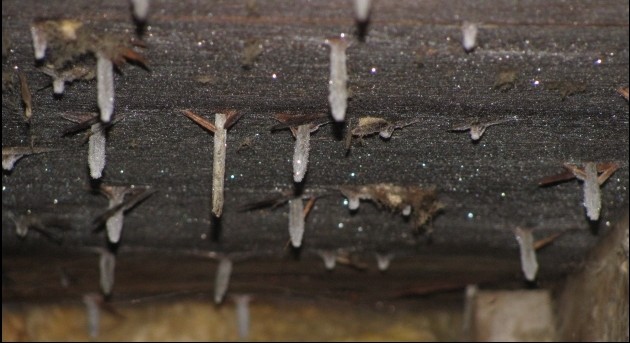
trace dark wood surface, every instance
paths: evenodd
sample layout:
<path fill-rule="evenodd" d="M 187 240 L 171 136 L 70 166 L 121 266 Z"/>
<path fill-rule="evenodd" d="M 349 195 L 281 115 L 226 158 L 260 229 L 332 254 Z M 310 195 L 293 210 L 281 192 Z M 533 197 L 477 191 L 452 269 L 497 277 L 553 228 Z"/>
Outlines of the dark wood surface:
<path fill-rule="evenodd" d="M 462 256 L 456 272 L 469 269 L 469 256 L 514 261 L 515 269 L 505 280 L 520 280 L 518 246 L 511 229 L 518 225 L 534 227 L 537 239 L 562 231 L 567 232 L 539 254 L 542 279 L 558 277 L 571 270 L 600 236 L 628 205 L 628 103 L 614 90 L 628 85 L 629 37 L 627 1 L 375 1 L 365 43 L 355 42 L 348 50 L 349 84 L 352 94 L 347 117 L 378 116 L 392 121 L 420 119 L 419 123 L 396 131 L 389 141 L 369 136 L 346 157 L 340 128 L 328 124 L 312 135 L 310 164 L 303 190 L 323 194 L 307 219 L 302 256 L 310 256 L 319 249 L 346 249 L 373 261 L 373 251 L 390 251 L 407 258 Z M 210 251 L 251 255 L 257 262 L 287 256 L 287 207 L 238 213 L 236 207 L 292 188 L 291 165 L 294 141 L 288 131 L 270 132 L 275 112 L 311 113 L 328 111 L 329 49 L 322 43 L 326 37 L 355 31 L 350 1 L 259 1 L 248 7 L 247 1 L 152 1 L 145 37 L 150 71 L 127 65 L 115 77 L 115 113 L 127 116 L 109 132 L 104 183 L 148 185 L 159 191 L 127 214 L 118 260 L 142 248 L 175 253 Z M 21 159 L 11 173 L 3 173 L 2 218 L 3 274 L 21 273 L 14 262 L 35 251 L 42 252 L 32 263 L 44 263 L 48 254 L 76 253 L 97 264 L 83 249 L 105 245 L 104 233 L 91 233 L 89 222 L 107 208 L 107 199 L 90 191 L 86 152 L 80 136 L 61 138 L 61 132 L 71 124 L 60 117 L 63 111 L 96 111 L 96 82 L 74 82 L 59 99 L 53 97 L 48 78 L 36 69 L 29 26 L 36 17 L 75 17 L 99 29 L 133 34 L 135 29 L 127 1 L 2 1 L 3 36 L 9 39 L 10 52 L 3 60 L 3 77 L 16 66 L 25 72 L 33 91 L 33 124 L 30 132 L 22 117 L 18 83 L 12 91 L 3 91 L 2 147 L 28 145 L 32 133 L 36 145 L 58 150 Z M 384 182 L 436 187 L 446 209 L 432 222 L 434 233 L 430 244 L 401 217 L 364 202 L 356 215 L 350 213 L 336 187 Z M 190 109 L 210 119 L 215 110 L 233 107 L 245 114 L 228 133 L 225 207 L 220 226 L 210 218 L 212 136 L 183 116 L 179 110 Z M 576 181 L 539 189 L 536 180 L 561 171 L 563 162 L 614 161 L 621 166 L 602 188 L 603 208 L 600 223 L 589 225 L 582 204 L 582 185 Z M 34 231 L 23 240 L 17 237 L 8 213 L 29 213 L 60 217 L 73 223 L 59 247 Z M 447 130 L 471 117 L 496 119 L 513 116 L 519 119 L 489 128 L 479 143 L 473 145 L 467 133 L 452 133 Z M 467 55 L 459 44 L 462 20 L 480 22 L 479 47 Z M 240 56 L 246 41 L 258 38 L 264 50 L 249 70 L 241 68 Z M 552 81 L 584 82 L 587 91 L 563 99 L 559 91 L 547 89 Z M 493 86 L 500 71 L 506 69 L 517 72 L 514 88 L 502 93 Z M 236 151 L 247 137 L 254 142 L 250 147 Z M 426 266 L 418 268 L 418 276 L 429 275 Z M 164 268 L 176 268 L 174 261 Z"/>

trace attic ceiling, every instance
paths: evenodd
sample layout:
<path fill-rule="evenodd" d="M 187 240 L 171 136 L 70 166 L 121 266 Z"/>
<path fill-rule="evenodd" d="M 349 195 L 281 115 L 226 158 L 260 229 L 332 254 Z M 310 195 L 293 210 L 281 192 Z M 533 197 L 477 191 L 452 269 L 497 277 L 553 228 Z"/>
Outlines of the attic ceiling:
<path fill-rule="evenodd" d="M 300 264 L 325 270 L 316 254 L 320 250 L 340 249 L 355 254 L 372 266 L 374 252 L 394 253 L 401 265 L 392 277 L 424 279 L 471 274 L 471 264 L 479 263 L 492 280 L 521 282 L 518 245 L 512 230 L 517 226 L 532 227 L 536 238 L 565 233 L 539 254 L 540 282 L 568 274 L 628 205 L 628 103 L 615 89 L 628 86 L 629 9 L 626 1 L 395 1 L 374 1 L 365 42 L 355 40 L 356 27 L 350 1 L 152 1 L 143 37 L 149 70 L 126 64 L 115 75 L 115 114 L 125 117 L 109 130 L 103 184 L 148 186 L 158 191 L 125 215 L 123 236 L 118 248 L 119 262 L 128 256 L 136 265 L 116 279 L 124 283 L 124 275 L 132 278 L 148 256 L 200 256 L 220 253 L 250 261 L 249 271 L 264 270 L 265 261 L 296 260 L 286 273 L 300 274 Z M 21 268 L 41 269 L 40 262 L 73 263 L 84 257 L 96 278 L 96 258 L 91 249 L 107 246 L 104 232 L 91 232 L 92 220 L 107 209 L 108 200 L 93 190 L 87 167 L 87 148 L 81 135 L 62 137 L 61 132 L 73 124 L 59 116 L 65 112 L 98 112 L 96 81 L 78 81 L 67 85 L 62 97 L 53 96 L 49 77 L 36 68 L 29 25 L 37 18 L 75 18 L 97 31 L 136 34 L 128 1 L 2 1 L 3 42 L 10 50 L 3 56 L 2 145 L 6 147 L 34 145 L 55 150 L 22 158 L 11 172 L 3 172 L 2 219 L 3 276 L 19 280 Z M 345 33 L 353 38 L 347 53 L 350 97 L 347 119 L 369 116 L 416 123 L 395 132 L 389 141 L 374 135 L 355 142 L 346 156 L 344 125 L 327 124 L 312 134 L 309 168 L 304 183 L 296 188 L 291 177 L 294 140 L 288 130 L 271 132 L 276 113 L 306 114 L 328 112 L 329 49 L 323 39 Z M 444 209 L 428 223 L 433 231 L 430 239 L 402 216 L 364 201 L 357 212 L 351 212 L 337 187 L 381 183 L 435 188 Z M 228 108 L 244 114 L 228 132 L 224 214 L 219 221 L 211 218 L 212 158 L 213 136 L 181 114 L 187 108 L 214 122 L 214 112 Z M 602 187 L 602 214 L 599 222 L 589 222 L 582 204 L 582 183 L 576 180 L 540 189 L 538 179 L 561 172 L 563 163 L 616 162 L 620 167 Z M 298 252 L 288 247 L 288 205 L 242 212 L 237 207 L 294 189 L 320 196 L 306 221 L 303 245 Z M 29 213 L 45 219 L 52 217 L 72 223 L 58 245 L 32 229 L 25 238 L 17 237 L 12 217 Z M 475 117 L 481 120 L 514 119 L 489 128 L 477 144 L 467 134 L 448 130 Z M 25 73 L 33 93 L 33 118 L 29 127 L 24 120 L 15 66 Z M 479 23 L 478 47 L 467 54 L 459 43 L 463 20 Z M 243 69 L 243 50 L 253 43 L 262 45 L 262 51 Z M 512 89 L 500 89 L 496 81 L 502 70 L 516 73 Z M 554 91 L 553 86 L 565 81 L 583 91 L 563 96 L 566 87 Z M 154 273 L 178 268 L 174 258 Z M 2 296 L 29 297 L 17 287 Z"/>

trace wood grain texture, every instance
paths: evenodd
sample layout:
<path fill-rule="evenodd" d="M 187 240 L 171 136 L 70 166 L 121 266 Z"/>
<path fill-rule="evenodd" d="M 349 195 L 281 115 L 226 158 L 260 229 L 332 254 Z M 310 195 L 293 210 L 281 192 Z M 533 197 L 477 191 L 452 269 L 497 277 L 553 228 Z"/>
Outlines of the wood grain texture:
<path fill-rule="evenodd" d="M 347 119 L 375 115 L 391 122 L 420 120 L 385 141 L 376 136 L 367 137 L 346 156 L 340 126 L 326 125 L 311 136 L 310 162 L 304 188 L 329 195 L 318 200 L 307 220 L 303 252 L 341 248 L 371 255 L 378 250 L 413 255 L 419 251 L 434 255 L 475 254 L 518 261 L 518 247 L 511 230 L 518 225 L 534 227 L 539 238 L 561 231 L 568 231 L 539 257 L 541 279 L 570 271 L 596 240 L 583 213 L 580 186 L 573 182 L 539 190 L 536 182 L 566 162 L 615 161 L 621 167 L 602 188 L 601 233 L 628 203 L 628 104 L 615 90 L 628 85 L 629 57 L 628 3 L 624 1 L 575 1 L 567 2 L 529 1 L 375 1 L 365 43 L 354 42 L 347 52 L 350 93 Z M 258 1 L 253 8 L 244 1 L 152 1 L 144 37 L 149 70 L 127 65 L 115 77 L 115 113 L 127 117 L 109 130 L 104 183 L 149 185 L 159 192 L 127 215 L 121 247 L 163 249 L 185 252 L 195 249 L 240 253 L 255 252 L 259 258 L 285 256 L 286 209 L 237 212 L 237 206 L 292 188 L 291 156 L 295 140 L 284 132 L 270 132 L 275 112 L 303 114 L 328 111 L 329 50 L 323 43 L 326 37 L 355 31 L 351 1 Z M 87 147 L 80 144 L 81 137 L 60 137 L 67 123 L 59 114 L 69 111 L 97 112 L 96 80 L 67 84 L 63 97 L 55 98 L 47 85 L 51 78 L 36 70 L 29 26 L 36 17 L 74 17 L 103 30 L 134 33 L 128 1 L 2 1 L 3 34 L 10 43 L 3 61 L 3 75 L 17 65 L 26 74 L 33 93 L 33 114 L 30 131 L 23 120 L 18 88 L 3 91 L 2 146 L 27 146 L 34 135 L 35 145 L 58 150 L 21 159 L 11 173 L 3 173 L 2 220 L 3 257 L 33 249 L 56 252 L 103 245 L 103 236 L 83 229 L 108 203 L 90 191 L 86 162 Z M 433 243 L 428 245 L 403 218 L 367 204 L 351 215 L 336 187 L 384 182 L 436 187 L 446 210 L 433 220 Z M 224 213 L 219 226 L 209 213 L 212 167 L 212 137 L 180 114 L 186 108 L 207 118 L 220 109 L 234 108 L 244 115 L 228 134 Z M 8 213 L 56 214 L 77 224 L 76 229 L 64 234 L 61 248 L 34 234 L 21 241 L 15 234 Z M 493 127 L 474 145 L 467 135 L 448 132 L 452 126 L 474 116 L 482 119 L 515 116 L 519 119 Z M 465 53 L 460 43 L 460 25 L 463 20 L 479 23 L 478 45 L 473 53 Z M 562 99 L 561 92 L 545 89 L 546 82 L 565 80 L 588 84 L 585 92 Z M 264 48 L 248 70 L 241 67 L 241 52 L 249 39 L 258 39 Z M 504 92 L 494 89 L 495 79 L 505 67 L 517 71 L 514 88 Z M 253 136 L 252 145 L 236 154 L 240 143 Z"/>

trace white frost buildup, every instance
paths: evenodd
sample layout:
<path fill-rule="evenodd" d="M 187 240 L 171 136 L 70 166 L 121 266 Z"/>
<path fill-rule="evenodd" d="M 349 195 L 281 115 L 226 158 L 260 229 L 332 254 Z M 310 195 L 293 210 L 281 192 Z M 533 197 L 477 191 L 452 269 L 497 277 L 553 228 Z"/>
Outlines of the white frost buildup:
<path fill-rule="evenodd" d="M 475 301 L 478 291 L 478 285 L 467 285 L 465 292 L 465 300 L 463 318 L 463 326 L 464 340 L 472 340 L 472 335 L 471 330 L 474 323 Z"/>
<path fill-rule="evenodd" d="M 106 228 L 108 239 L 111 243 L 115 244 L 119 242 L 121 235 L 123 226 L 124 212 L 124 207 L 119 210 L 107 219 L 106 224 Z M 108 194 L 109 194 L 109 210 L 123 203 L 125 196 L 129 190 L 129 188 L 121 186 L 113 186 Z"/>
<path fill-rule="evenodd" d="M 133 16 L 139 21 L 144 21 L 146 20 L 149 8 L 149 0 L 130 0 L 132 6 L 133 12 Z"/>
<path fill-rule="evenodd" d="M 481 138 L 487 127 L 484 125 L 471 125 L 470 130 L 470 136 L 473 141 L 477 141 Z"/>
<path fill-rule="evenodd" d="M 31 32 L 33 41 L 34 53 L 36 60 L 40 60 L 45 57 L 45 53 L 47 46 L 47 38 L 45 32 L 36 25 L 32 25 L 31 28 Z"/>
<path fill-rule="evenodd" d="M 389 268 L 392 258 L 393 260 L 393 255 L 391 254 L 384 254 L 378 253 L 376 254 L 377 264 L 379 271 L 385 271 Z"/>
<path fill-rule="evenodd" d="M 371 0 L 354 0 L 354 7 L 355 17 L 357 21 L 361 22 L 365 22 L 368 20 L 370 12 L 371 6 Z"/>
<path fill-rule="evenodd" d="M 534 244 L 534 238 L 532 233 L 532 229 L 524 229 L 517 227 L 514 231 L 515 235 L 520 247 L 520 253 L 522 269 L 525 276 L 528 281 L 534 281 L 538 270 L 538 264 L 535 251 Z"/>
<path fill-rule="evenodd" d="M 298 248 L 301 246 L 304 230 L 305 224 L 303 212 L 303 200 L 299 197 L 294 199 L 289 200 L 289 231 L 291 242 L 293 247 Z"/>
<path fill-rule="evenodd" d="M 226 115 L 221 113 L 216 113 L 215 118 L 214 146 L 213 159 L 213 186 L 212 211 L 217 218 L 221 216 L 222 214 L 224 199 L 224 183 L 225 171 L 226 149 L 226 139 L 227 131 L 225 127 Z"/>
<path fill-rule="evenodd" d="M 491 121 L 483 122 L 476 120 L 465 124 L 459 125 L 454 126 L 450 131 L 465 131 L 470 130 L 470 136 L 473 141 L 478 141 L 483 135 L 488 127 L 504 123 L 512 120 L 516 120 L 517 116 L 510 118 Z"/>
<path fill-rule="evenodd" d="M 356 210 L 358 209 L 360 205 L 360 201 L 359 197 L 348 197 L 348 208 L 351 210 Z"/>
<path fill-rule="evenodd" d="M 120 210 L 107 219 L 106 224 L 108 239 L 111 243 L 115 244 L 119 242 L 121 235 L 123 224 L 123 218 L 124 214 L 122 210 Z"/>
<path fill-rule="evenodd" d="M 24 154 L 3 154 L 2 163 L 3 169 L 9 171 L 13 169 L 15 164 L 18 160 L 24 156 Z"/>
<path fill-rule="evenodd" d="M 99 336 L 100 326 L 100 302 L 102 301 L 102 297 L 97 294 L 92 293 L 83 295 L 83 302 L 86 307 L 86 314 L 87 318 L 88 332 L 91 338 L 94 339 Z"/>
<path fill-rule="evenodd" d="M 102 122 L 107 123 L 110 121 L 113 113 L 114 105 L 114 89 L 113 66 L 112 61 L 100 53 L 97 56 L 97 82 L 98 104 L 100 111 L 100 117 Z"/>
<path fill-rule="evenodd" d="M 336 264 L 337 255 L 336 251 L 320 251 L 320 255 L 324 261 L 325 267 L 328 270 L 332 270 L 335 268 Z"/>
<path fill-rule="evenodd" d="M 477 42 L 477 38 L 478 28 L 477 24 L 466 21 L 464 21 L 461 28 L 462 34 L 462 43 L 463 47 L 466 52 L 471 52 L 476 46 Z"/>
<path fill-rule="evenodd" d="M 65 89 L 65 79 L 61 78 L 54 78 L 52 84 L 53 86 L 53 90 L 54 94 L 60 95 L 63 94 L 63 93 Z"/>
<path fill-rule="evenodd" d="M 236 310 L 238 333 L 239 339 L 242 341 L 247 340 L 249 335 L 250 317 L 249 304 L 251 300 L 251 295 L 237 295 L 233 297 L 236 306 Z"/>
<path fill-rule="evenodd" d="M 308 164 L 310 145 L 310 133 L 311 131 L 309 123 L 304 125 L 300 125 L 297 130 L 294 154 L 293 159 L 293 170 L 294 182 L 298 183 L 302 181 L 306 173 Z"/>
<path fill-rule="evenodd" d="M 23 157 L 33 154 L 43 153 L 48 152 L 53 150 L 51 149 L 36 147 L 2 147 L 2 161 L 3 169 L 9 171 L 14 168 L 16 162 Z"/>
<path fill-rule="evenodd" d="M 215 278 L 214 299 L 216 304 L 220 304 L 223 300 L 228 288 L 232 269 L 232 261 L 227 258 L 222 258 L 219 263 L 217 269 Z"/>
<path fill-rule="evenodd" d="M 100 255 L 99 267 L 100 271 L 100 284 L 103 294 L 107 295 L 111 294 L 112 289 L 114 284 L 114 276 L 116 259 L 115 255 L 110 252 L 106 250 L 103 250 Z"/>
<path fill-rule="evenodd" d="M 29 221 L 25 219 L 29 217 L 21 216 L 19 218 L 15 219 L 11 213 L 11 218 L 14 222 L 16 226 L 16 234 L 20 237 L 24 238 L 28 234 L 29 228 Z"/>
<path fill-rule="evenodd" d="M 600 185 L 598 181 L 597 163 L 589 162 L 584 165 L 584 177 L 578 174 L 575 175 L 579 178 L 583 180 L 584 201 L 584 205 L 587 211 L 587 215 L 591 220 L 595 221 L 599 219 L 601 208 L 601 192 Z"/>
<path fill-rule="evenodd" d="M 347 88 L 347 82 L 348 78 L 346 64 L 346 50 L 349 45 L 349 43 L 344 39 L 342 34 L 341 38 L 334 38 L 326 39 L 325 43 L 329 45 L 331 49 L 330 56 L 330 63 L 329 98 L 332 115 L 335 121 L 340 122 L 344 121 L 346 113 L 348 93 Z"/>
<path fill-rule="evenodd" d="M 88 149 L 88 163 L 91 177 L 94 179 L 98 179 L 102 177 L 102 172 L 105 166 L 106 154 L 106 133 L 101 123 L 96 123 L 91 126 L 91 134 L 89 138 Z"/>

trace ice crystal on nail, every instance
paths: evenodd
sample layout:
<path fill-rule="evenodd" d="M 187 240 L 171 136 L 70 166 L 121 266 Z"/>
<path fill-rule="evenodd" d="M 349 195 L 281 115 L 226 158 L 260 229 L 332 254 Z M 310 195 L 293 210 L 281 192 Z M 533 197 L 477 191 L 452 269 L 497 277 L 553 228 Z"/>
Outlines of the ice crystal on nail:
<path fill-rule="evenodd" d="M 2 161 L 3 169 L 9 171 L 13 169 L 15 164 L 18 160 L 24 156 L 24 154 L 4 154 L 3 152 L 3 159 Z"/>
<path fill-rule="evenodd" d="M 215 279 L 214 296 L 214 300 L 216 304 L 220 304 L 223 300 L 229 286 L 229 282 L 232 270 L 232 261 L 228 258 L 225 257 L 220 259 L 219 264 L 217 268 Z"/>
<path fill-rule="evenodd" d="M 124 221 L 124 212 L 132 208 L 153 194 L 155 192 L 146 186 L 140 187 L 136 187 L 101 185 L 100 190 L 109 200 L 108 210 L 95 219 L 94 223 L 99 225 L 105 222 L 106 229 L 109 242 L 116 245 L 120 240 Z"/>
<path fill-rule="evenodd" d="M 90 171 L 90 176 L 94 179 L 98 179 L 102 177 L 102 173 L 106 162 L 106 133 L 102 126 L 103 124 L 99 122 L 92 125 L 91 128 L 91 134 L 89 138 L 88 149 L 88 163 Z"/>
<path fill-rule="evenodd" d="M 303 202 L 301 197 L 300 197 L 289 200 L 289 231 L 291 242 L 293 247 L 297 248 L 301 247 L 305 224 L 303 209 Z"/>
<path fill-rule="evenodd" d="M 93 340 L 99 336 L 100 326 L 100 322 L 101 312 L 100 305 L 103 301 L 103 297 L 99 294 L 92 293 L 83 295 L 83 302 L 86 307 L 87 326 L 89 335 Z"/>
<path fill-rule="evenodd" d="M 113 288 L 115 271 L 116 258 L 114 254 L 107 250 L 103 249 L 100 254 L 99 264 L 100 278 L 100 286 L 102 291 L 105 296 L 110 295 Z"/>
<path fill-rule="evenodd" d="M 599 217 L 601 209 L 601 192 L 597 178 L 598 177 L 597 168 L 595 163 L 590 162 L 584 165 L 584 177 L 580 177 L 578 173 L 575 175 L 584 182 L 583 188 L 584 198 L 584 202 L 583 202 L 587 212 L 587 216 L 592 220 L 597 220 Z"/>
<path fill-rule="evenodd" d="M 380 272 L 381 271 L 386 271 L 389 267 L 393 258 L 393 254 L 387 253 L 388 254 L 376 253 L 377 266 Z"/>
<path fill-rule="evenodd" d="M 31 28 L 31 33 L 33 41 L 34 55 L 36 60 L 40 60 L 44 58 L 47 47 L 47 37 L 46 33 L 42 28 L 37 25 L 33 25 Z"/>
<path fill-rule="evenodd" d="M 354 0 L 353 3 L 354 11 L 356 20 L 360 22 L 366 22 L 368 19 L 370 14 L 371 6 L 371 0 Z"/>
<path fill-rule="evenodd" d="M 350 195 L 346 195 L 348 196 L 348 208 L 351 210 L 356 210 L 359 208 L 360 204 L 360 200 L 359 196 Z"/>
<path fill-rule="evenodd" d="M 464 124 L 456 125 L 451 128 L 450 131 L 470 131 L 470 136 L 473 141 L 477 141 L 481 139 L 482 136 L 488 127 L 504 123 L 518 118 L 514 117 L 512 118 L 490 121 L 482 122 L 476 119 Z"/>
<path fill-rule="evenodd" d="M 215 126 L 216 130 L 214 136 L 213 170 L 213 186 L 212 211 L 216 217 L 220 217 L 222 213 L 224 197 L 225 161 L 226 155 L 226 142 L 227 130 L 225 129 L 226 115 L 221 113 L 217 113 L 215 119 Z"/>
<path fill-rule="evenodd" d="M 300 125 L 297 130 L 295 148 L 293 158 L 293 170 L 294 182 L 298 183 L 302 181 L 306 173 L 308 164 L 310 145 L 310 134 L 311 132 L 310 125 L 306 124 L 307 125 Z"/>
<path fill-rule="evenodd" d="M 139 21 L 142 22 L 146 21 L 149 9 L 149 0 L 130 0 L 130 1 L 132 8 L 134 18 Z"/>
<path fill-rule="evenodd" d="M 113 62 L 102 54 L 97 54 L 97 82 L 98 104 L 100 111 L 100 115 L 101 121 L 106 123 L 110 122 L 114 107 L 114 90 L 113 67 Z"/>
<path fill-rule="evenodd" d="M 565 164 L 565 168 L 571 171 L 579 180 L 583 181 L 583 203 L 590 220 L 595 221 L 599 219 L 601 208 L 601 191 L 600 187 L 619 167 L 616 163 L 602 164 L 597 164 L 593 162 L 587 162 L 582 169 L 570 164 Z M 601 167 L 602 175 L 597 173 Z"/>
<path fill-rule="evenodd" d="M 241 116 L 236 110 L 230 110 L 225 113 L 216 113 L 214 124 L 195 113 L 187 110 L 182 110 L 183 114 L 193 121 L 207 130 L 214 133 L 213 164 L 213 179 L 212 202 L 212 212 L 217 218 L 222 216 L 224 197 L 224 186 L 225 170 L 226 150 L 227 130 L 238 121 Z"/>
<path fill-rule="evenodd" d="M 119 242 L 122 233 L 124 213 L 122 208 L 121 208 L 108 218 L 106 222 L 106 228 L 108 239 L 110 242 L 115 244 Z M 125 195 L 130 191 L 130 188 L 122 186 L 102 186 L 103 193 L 107 195 L 109 199 L 109 204 L 108 208 L 112 209 L 120 205 L 124 202 Z"/>
<path fill-rule="evenodd" d="M 347 82 L 348 78 L 346 64 L 346 50 L 349 44 L 342 35 L 341 37 L 330 38 L 325 40 L 325 43 L 330 46 L 330 69 L 329 92 L 329 101 L 332 115 L 335 121 L 340 122 L 344 121 L 346 113 L 348 95 Z"/>
<path fill-rule="evenodd" d="M 325 267 L 328 270 L 332 270 L 335 268 L 337 259 L 337 252 L 333 250 L 326 250 L 324 251 L 319 251 L 319 256 L 323 259 Z"/>
<path fill-rule="evenodd" d="M 106 163 L 106 145 L 107 129 L 115 123 L 122 119 L 122 116 L 119 117 L 107 124 L 100 122 L 96 113 L 86 113 L 64 112 L 61 116 L 67 120 L 77 123 L 78 124 L 68 129 L 64 130 L 63 135 L 73 134 L 89 127 L 91 132 L 87 135 L 88 143 L 88 164 L 90 171 L 90 176 L 94 179 L 100 179 Z"/>
<path fill-rule="evenodd" d="M 528 281 L 535 281 L 538 268 L 538 264 L 534 247 L 534 238 L 532 233 L 533 229 L 523 229 L 518 227 L 513 231 L 519 244 L 520 249 L 520 253 L 521 263 L 522 269 L 525 276 Z"/>
<path fill-rule="evenodd" d="M 302 182 L 307 171 L 310 148 L 310 134 L 318 130 L 319 127 L 327 123 L 325 116 L 321 114 L 303 115 L 292 115 L 281 113 L 275 115 L 274 118 L 282 123 L 271 128 L 272 131 L 286 128 L 290 128 L 296 140 L 294 149 L 293 162 L 293 178 L 296 183 Z"/>
<path fill-rule="evenodd" d="M 602 205 L 601 200 L 601 186 L 620 166 L 616 163 L 602 163 L 586 162 L 582 168 L 570 163 L 564 163 L 565 172 L 557 175 L 546 177 L 539 181 L 539 186 L 545 186 L 572 179 L 577 178 L 583 182 L 583 203 L 588 217 L 591 221 L 595 221 L 599 219 Z"/>
<path fill-rule="evenodd" d="M 14 168 L 16 162 L 20 159 L 25 156 L 53 151 L 54 149 L 41 148 L 37 147 L 2 147 L 2 163 L 3 169 L 9 171 Z"/>
<path fill-rule="evenodd" d="M 477 44 L 477 40 L 478 28 L 477 24 L 466 21 L 463 22 L 461 27 L 462 35 L 462 43 L 463 47 L 466 52 L 471 52 L 475 48 Z"/>
<path fill-rule="evenodd" d="M 249 336 L 250 320 L 250 314 L 249 305 L 251 301 L 252 297 L 249 295 L 233 295 L 232 298 L 236 306 L 236 313 L 237 321 L 238 335 L 240 340 L 247 340 Z"/>
<path fill-rule="evenodd" d="M 347 134 L 346 141 L 346 150 L 351 149 L 352 137 L 356 136 L 362 139 L 363 137 L 378 133 L 380 137 L 386 140 L 390 138 L 396 129 L 401 129 L 405 127 L 419 122 L 419 120 L 401 120 L 393 123 L 381 118 L 368 116 L 359 118 L 358 124 L 350 129 Z"/>

